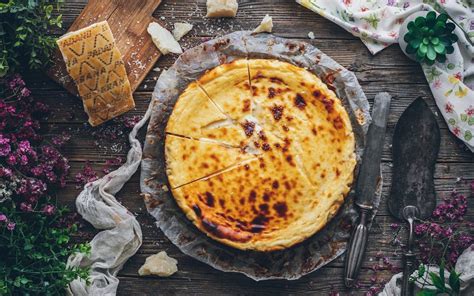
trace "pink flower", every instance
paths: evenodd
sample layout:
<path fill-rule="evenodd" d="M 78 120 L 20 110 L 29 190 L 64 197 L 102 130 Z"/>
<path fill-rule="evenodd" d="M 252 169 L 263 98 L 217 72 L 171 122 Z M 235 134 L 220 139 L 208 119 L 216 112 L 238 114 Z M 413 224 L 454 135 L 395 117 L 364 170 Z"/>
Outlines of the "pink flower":
<path fill-rule="evenodd" d="M 457 136 L 459 136 L 461 133 L 461 129 L 460 131 L 459 126 L 458 128 L 457 126 L 453 128 L 452 132 Z"/>
<path fill-rule="evenodd" d="M 43 209 L 43 213 L 44 213 L 49 216 L 54 214 L 56 209 L 53 205 L 47 204 L 49 205 L 45 205 Z"/>
<path fill-rule="evenodd" d="M 459 72 L 455 74 L 454 73 L 454 77 L 460 81 L 462 80 L 462 76 L 460 72 Z"/>
<path fill-rule="evenodd" d="M 452 113 L 454 109 L 454 105 L 453 107 L 452 103 L 448 102 L 447 104 L 446 102 L 445 109 L 446 113 Z"/>
<path fill-rule="evenodd" d="M 9 231 L 13 231 L 15 228 L 16 224 L 14 222 L 10 222 L 6 225 L 8 226 L 6 227 Z"/>
<path fill-rule="evenodd" d="M 31 93 L 30 90 L 25 87 L 21 90 L 21 92 L 20 93 L 22 97 L 29 97 Z"/>
<path fill-rule="evenodd" d="M 474 115 L 474 108 L 471 104 L 465 111 L 468 116 L 470 116 Z"/>
<path fill-rule="evenodd" d="M 438 79 L 434 81 L 433 86 L 434 88 L 438 89 L 440 88 L 442 83 L 440 83 L 442 82 Z"/>
<path fill-rule="evenodd" d="M 32 212 L 33 210 L 32 205 L 28 203 L 22 202 L 20 205 L 20 209 L 25 212 Z"/>
<path fill-rule="evenodd" d="M 343 0 L 344 5 L 348 6 L 351 5 L 352 0 Z"/>
<path fill-rule="evenodd" d="M 7 215 L 1 214 L 0 215 L 0 222 L 6 222 L 8 220 L 6 216 Z"/>

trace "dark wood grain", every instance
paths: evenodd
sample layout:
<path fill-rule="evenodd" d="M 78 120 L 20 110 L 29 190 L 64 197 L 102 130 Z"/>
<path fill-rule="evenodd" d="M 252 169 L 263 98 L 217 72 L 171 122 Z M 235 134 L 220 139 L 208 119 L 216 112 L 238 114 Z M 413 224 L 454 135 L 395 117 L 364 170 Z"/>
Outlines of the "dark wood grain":
<path fill-rule="evenodd" d="M 164 0 L 153 14 L 168 29 L 173 29 L 173 23 L 187 21 L 196 27 L 180 42 L 184 49 L 195 46 L 206 39 L 239 30 L 253 29 L 267 12 L 274 18 L 274 34 L 288 38 L 302 39 L 315 45 L 340 63 L 354 72 L 371 103 L 375 94 L 381 91 L 387 91 L 394 96 L 383 153 L 383 170 L 384 180 L 382 200 L 374 225 L 370 233 L 370 242 L 361 274 L 361 288 L 350 291 L 344 288 L 342 278 L 343 258 L 339 258 L 320 270 L 297 281 L 277 281 L 255 282 L 241 275 L 220 272 L 181 253 L 157 228 L 152 217 L 147 213 L 140 194 L 138 172 L 116 197 L 136 216 L 142 227 L 143 235 L 143 244 L 137 254 L 129 260 L 120 273 L 119 295 L 287 295 L 326 295 L 337 290 L 343 295 L 363 295 L 373 284 L 370 280 L 374 273 L 370 268 L 379 262 L 378 255 L 387 256 L 394 266 L 401 266 L 400 246 L 392 244 L 395 233 L 390 225 L 396 221 L 388 214 L 386 203 L 392 176 L 391 138 L 397 121 L 404 109 L 418 96 L 423 96 L 432 110 L 439 115 L 438 110 L 419 65 L 406 58 L 396 44 L 373 57 L 361 42 L 341 28 L 290 0 L 259 1 L 239 0 L 239 13 L 235 19 L 219 19 L 209 20 L 205 18 L 205 1 Z M 32 74 L 28 82 L 36 98 L 49 104 L 53 114 L 42 124 L 48 133 L 68 132 L 73 135 L 71 142 L 63 150 L 72 163 L 68 186 L 57 194 L 63 204 L 74 206 L 74 200 L 80 191 L 74 184 L 74 175 L 82 169 L 87 160 L 97 172 L 102 170 L 106 159 L 117 157 L 125 158 L 126 149 L 113 153 L 103 142 L 99 148 L 89 129 L 84 127 L 87 117 L 82 108 L 81 102 L 43 75 Z M 449 131 L 442 117 L 438 116 L 437 120 L 441 130 L 441 149 L 435 171 L 435 188 L 438 200 L 449 195 L 454 188 L 464 194 L 470 194 L 468 183 L 458 178 L 474 179 L 474 156 Z M 147 256 L 165 250 L 179 261 L 179 272 L 169 278 L 138 277 L 137 271 Z M 128 114 L 142 115 L 147 107 L 157 78 L 163 70 L 172 65 L 177 56 L 169 55 L 160 58 L 154 67 L 161 69 L 149 72 L 134 94 L 137 107 Z M 66 31 L 87 4 L 85 0 L 67 0 L 63 9 L 64 28 L 53 32 L 58 36 Z M 75 240 L 82 241 L 91 240 L 96 231 L 87 225 Z M 388 280 L 393 273 L 389 269 L 377 273 L 377 283 Z M 468 220 L 474 221 L 473 202 L 470 198 Z M 311 41 L 306 36 L 311 30 L 317 38 Z"/>

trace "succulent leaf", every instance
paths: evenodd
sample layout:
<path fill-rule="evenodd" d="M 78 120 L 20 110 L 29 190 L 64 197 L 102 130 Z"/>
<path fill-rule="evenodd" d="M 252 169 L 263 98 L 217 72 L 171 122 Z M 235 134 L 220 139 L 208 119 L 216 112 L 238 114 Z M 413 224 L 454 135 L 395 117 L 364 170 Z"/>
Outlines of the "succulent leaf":
<path fill-rule="evenodd" d="M 439 43 L 435 45 L 434 46 L 434 50 L 435 50 L 437 54 L 444 54 L 446 53 L 446 49 L 444 45 L 440 43 Z"/>
<path fill-rule="evenodd" d="M 448 19 L 448 15 L 444 13 L 441 14 L 437 17 L 437 21 L 442 23 L 446 23 L 447 19 Z"/>
<path fill-rule="evenodd" d="M 428 49 L 427 45 L 426 45 L 422 43 L 421 43 L 419 47 L 420 52 L 424 54 L 426 54 L 428 50 Z"/>
<path fill-rule="evenodd" d="M 429 45 L 427 48 L 427 50 L 426 57 L 430 60 L 435 60 L 436 58 L 436 52 L 433 46 Z"/>
<path fill-rule="evenodd" d="M 437 61 L 441 63 L 444 63 L 446 60 L 446 56 L 443 54 L 438 54 L 436 58 L 436 62 Z"/>
<path fill-rule="evenodd" d="M 406 48 L 406 52 L 410 54 L 413 54 L 418 50 L 416 49 L 409 44 L 408 44 Z"/>
<path fill-rule="evenodd" d="M 415 21 L 415 25 L 420 28 L 424 26 L 426 23 L 426 19 L 424 17 L 420 16 L 416 18 Z"/>
<path fill-rule="evenodd" d="M 436 61 L 443 63 L 447 60 L 446 54 L 451 54 L 454 50 L 452 44 L 458 41 L 457 35 L 453 33 L 455 27 L 454 23 L 448 21 L 448 16 L 444 13 L 437 16 L 436 12 L 430 10 L 425 17 L 419 16 L 414 21 L 410 21 L 407 26 L 408 31 L 404 37 L 405 42 L 407 42 L 406 51 L 409 54 L 414 54 L 417 61 L 431 65 Z"/>

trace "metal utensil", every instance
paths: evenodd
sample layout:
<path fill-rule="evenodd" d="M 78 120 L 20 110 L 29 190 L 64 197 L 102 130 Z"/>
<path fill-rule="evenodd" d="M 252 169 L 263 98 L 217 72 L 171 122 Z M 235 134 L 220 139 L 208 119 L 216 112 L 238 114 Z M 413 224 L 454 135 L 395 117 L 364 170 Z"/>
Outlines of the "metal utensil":
<path fill-rule="evenodd" d="M 425 219 L 431 215 L 436 205 L 434 185 L 434 169 L 440 145 L 440 131 L 435 117 L 424 100 L 420 96 L 403 112 L 397 124 L 393 137 L 393 171 L 391 192 L 388 201 L 389 212 L 398 219 L 405 220 L 409 223 L 409 231 L 407 251 L 404 255 L 404 261 L 402 295 L 412 295 L 413 288 L 409 281 L 410 274 L 414 271 L 416 258 L 413 252 L 414 234 L 414 223 L 416 219 Z"/>
<path fill-rule="evenodd" d="M 345 261 L 345 285 L 350 288 L 354 283 L 356 279 L 362 263 L 368 236 L 368 231 L 367 224 L 370 219 L 370 214 L 373 208 L 373 201 L 379 180 L 380 172 L 380 165 L 387 120 L 390 106 L 391 96 L 387 93 L 378 93 L 375 98 L 372 114 L 372 120 L 367 133 L 366 145 L 363 156 L 355 191 L 355 203 L 360 209 L 360 216 L 358 225 L 354 229 L 347 251 Z"/>

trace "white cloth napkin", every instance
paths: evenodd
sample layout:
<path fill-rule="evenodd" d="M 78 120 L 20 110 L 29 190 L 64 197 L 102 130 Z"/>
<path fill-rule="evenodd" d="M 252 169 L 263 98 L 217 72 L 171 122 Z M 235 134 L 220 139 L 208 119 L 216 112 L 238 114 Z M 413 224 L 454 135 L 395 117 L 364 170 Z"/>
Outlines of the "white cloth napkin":
<path fill-rule="evenodd" d="M 74 254 L 68 258 L 68 267 L 91 267 L 90 285 L 79 279 L 69 283 L 68 295 L 88 296 L 116 295 L 119 281 L 116 276 L 128 259 L 136 253 L 142 243 L 142 233 L 141 228 L 134 215 L 118 202 L 114 196 L 133 175 L 140 165 L 142 156 L 141 144 L 136 138 L 137 132 L 149 118 L 151 113 L 151 107 L 149 107 L 145 115 L 135 126 L 129 135 L 129 139 L 131 146 L 127 156 L 127 161 L 120 168 L 93 182 L 85 185 L 84 189 L 76 199 L 77 210 L 83 218 L 92 224 L 94 228 L 102 230 L 91 241 L 91 253 L 88 257 L 81 253 Z"/>
<path fill-rule="evenodd" d="M 335 0 L 297 0 L 295 1 L 337 24 L 362 40 L 372 54 L 375 54 L 391 44 L 398 43 L 399 35 L 400 27 L 406 17 L 416 12 L 426 10 L 434 10 L 438 12 L 446 12 L 457 25 L 455 32 L 459 38 L 453 54 L 448 55 L 445 63 L 436 63 L 432 66 L 422 65 L 425 75 L 437 104 L 452 133 L 464 142 L 470 150 L 474 152 L 474 14 L 474 6 L 472 0 Z"/>

